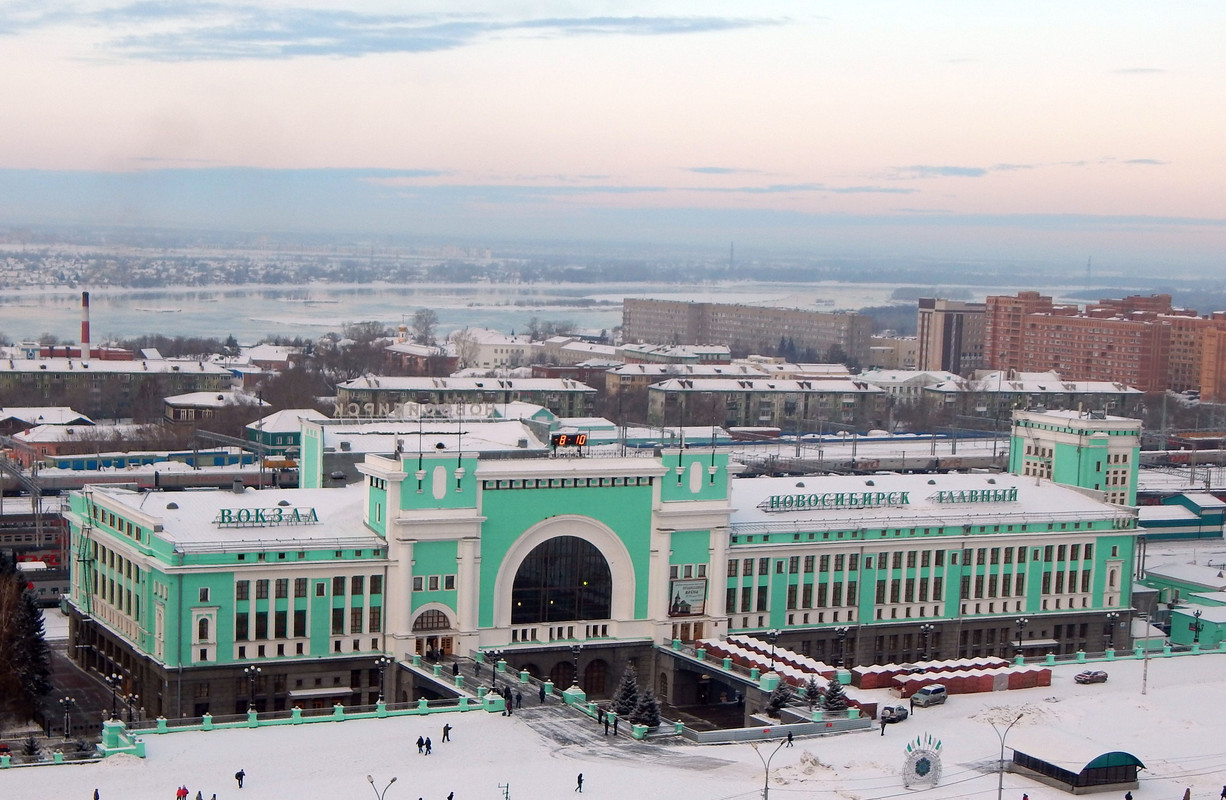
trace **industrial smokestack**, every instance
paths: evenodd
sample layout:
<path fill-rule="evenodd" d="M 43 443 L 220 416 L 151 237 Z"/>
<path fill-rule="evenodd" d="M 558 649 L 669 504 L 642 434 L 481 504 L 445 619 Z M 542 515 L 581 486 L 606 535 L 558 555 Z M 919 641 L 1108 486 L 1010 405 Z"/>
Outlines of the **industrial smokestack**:
<path fill-rule="evenodd" d="M 81 344 L 81 360 L 88 360 L 91 354 L 90 337 L 90 326 L 89 291 L 82 291 L 82 298 Z"/>

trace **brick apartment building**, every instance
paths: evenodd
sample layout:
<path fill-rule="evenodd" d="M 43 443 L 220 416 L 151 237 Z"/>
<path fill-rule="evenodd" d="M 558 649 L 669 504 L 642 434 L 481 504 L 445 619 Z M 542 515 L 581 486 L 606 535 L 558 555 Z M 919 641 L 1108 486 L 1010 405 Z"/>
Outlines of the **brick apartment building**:
<path fill-rule="evenodd" d="M 1194 311 L 1172 308 L 1170 295 L 1137 296 L 1101 301 L 1082 310 L 1074 305 L 1053 305 L 1052 298 L 1035 292 L 1022 292 L 1015 296 L 989 296 L 986 300 L 984 355 L 989 368 L 1032 372 L 1055 371 L 1068 380 L 1109 381 L 1127 384 L 1147 392 L 1199 390 L 1205 399 L 1226 395 L 1220 340 L 1226 329 L 1226 312 L 1200 316 Z"/>

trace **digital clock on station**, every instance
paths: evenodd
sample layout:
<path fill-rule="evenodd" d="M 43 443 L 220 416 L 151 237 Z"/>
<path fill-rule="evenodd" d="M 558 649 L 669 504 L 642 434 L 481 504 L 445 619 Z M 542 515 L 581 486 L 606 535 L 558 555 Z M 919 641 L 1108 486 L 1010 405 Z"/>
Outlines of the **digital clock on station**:
<path fill-rule="evenodd" d="M 563 447 L 581 447 L 586 445 L 588 436 L 584 433 L 552 433 L 550 443 L 552 448 Z"/>

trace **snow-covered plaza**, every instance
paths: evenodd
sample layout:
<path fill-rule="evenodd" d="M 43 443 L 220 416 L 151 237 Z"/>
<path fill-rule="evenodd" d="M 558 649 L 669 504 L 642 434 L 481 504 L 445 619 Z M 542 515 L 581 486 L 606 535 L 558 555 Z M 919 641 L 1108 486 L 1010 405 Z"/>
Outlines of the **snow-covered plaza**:
<path fill-rule="evenodd" d="M 394 775 L 397 779 L 384 795 L 388 800 L 413 799 L 498 800 L 507 785 L 512 800 L 543 800 L 574 796 L 578 773 L 584 775 L 583 794 L 599 797 L 663 797 L 731 800 L 761 796 L 764 767 L 750 744 L 699 746 L 672 737 L 648 743 L 603 736 L 595 722 L 577 714 L 537 708 L 533 698 L 511 718 L 477 712 L 146 736 L 148 758 L 118 756 L 92 764 L 14 768 L 0 772 L 0 799 L 89 798 L 97 787 L 103 800 L 167 800 L 181 784 L 207 798 L 258 800 L 359 800 L 383 789 Z M 1117 750 L 1133 753 L 1146 765 L 1133 798 L 1179 798 L 1189 786 L 1194 798 L 1217 798 L 1226 780 L 1225 654 L 1152 658 L 1143 695 L 1143 661 L 1089 665 L 1111 674 L 1106 684 L 1077 685 L 1072 678 L 1083 666 L 1056 666 L 1051 687 L 951 697 L 946 705 L 917 709 L 909 720 L 864 733 L 797 739 L 794 747 L 779 749 L 771 762 L 770 791 L 775 798 L 992 798 L 998 790 L 995 766 L 1001 745 L 989 722 L 1009 722 L 1023 714 L 1008 736 L 1008 745 L 1052 745 L 1075 758 Z M 943 777 L 938 787 L 908 791 L 900 778 L 907 742 L 928 733 L 942 741 Z M 1021 775 L 1004 774 L 1004 797 L 1046 800 L 1072 796 Z M 417 755 L 417 736 L 432 737 L 433 755 Z M 449 744 L 440 742 L 444 723 L 454 726 Z M 760 752 L 769 757 L 779 741 L 763 741 Z M 241 767 L 247 774 L 241 791 L 232 775 Z M 887 702 L 888 689 L 863 693 Z M 1061 764 L 1079 771 L 1085 762 Z"/>

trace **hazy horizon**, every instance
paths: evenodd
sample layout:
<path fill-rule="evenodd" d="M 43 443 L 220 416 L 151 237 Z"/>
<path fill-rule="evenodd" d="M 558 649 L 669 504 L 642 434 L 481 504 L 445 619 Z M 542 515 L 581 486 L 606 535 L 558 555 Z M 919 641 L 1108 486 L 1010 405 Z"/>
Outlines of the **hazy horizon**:
<path fill-rule="evenodd" d="M 1090 257 L 1105 272 L 1148 274 L 1219 267 L 1226 248 L 1226 172 L 1220 155 L 1226 120 L 1217 103 L 1226 55 L 1218 42 L 1226 7 L 1209 1 L 1167 5 L 1107 2 L 1025 4 L 846 2 L 646 2 L 416 3 L 370 0 L 357 9 L 335 0 L 181 4 L 84 0 L 59 6 L 0 1 L 0 34 L 8 67 L 0 77 L 0 226 L 112 225 L 516 241 L 558 240 L 636 245 L 757 249 L 873 259 L 946 259 L 971 262 L 1039 262 L 1079 270 Z"/>

